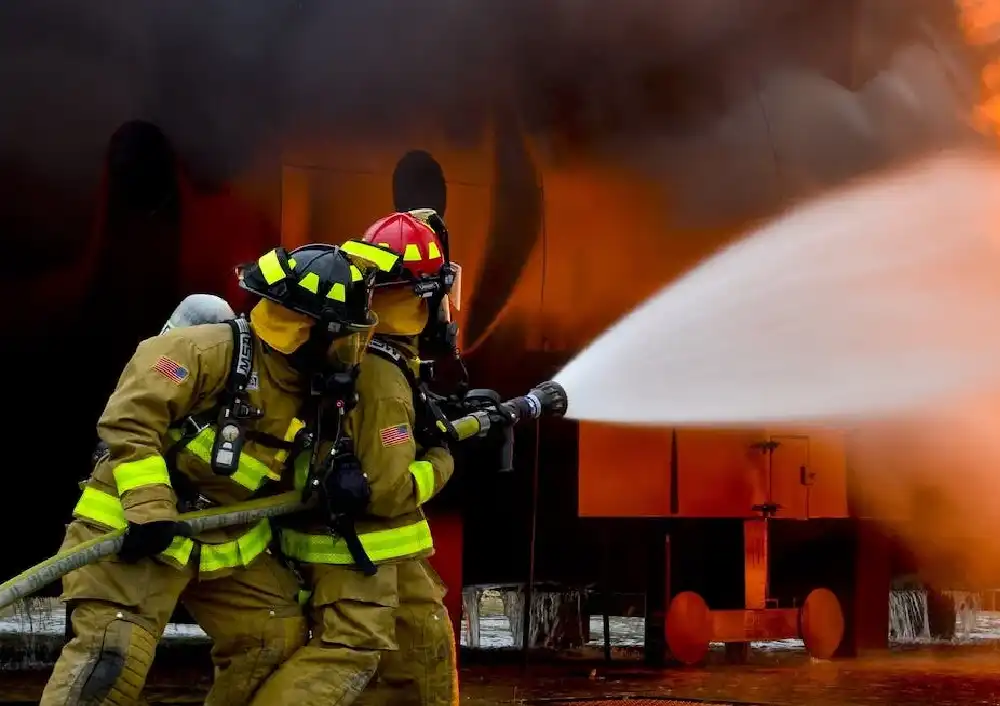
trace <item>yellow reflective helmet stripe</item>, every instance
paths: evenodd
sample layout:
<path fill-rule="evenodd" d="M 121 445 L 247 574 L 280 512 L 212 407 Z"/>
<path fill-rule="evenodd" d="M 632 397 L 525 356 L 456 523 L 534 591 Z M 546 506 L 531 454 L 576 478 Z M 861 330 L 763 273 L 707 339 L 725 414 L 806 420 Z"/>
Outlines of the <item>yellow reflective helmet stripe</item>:
<path fill-rule="evenodd" d="M 430 241 L 428 245 L 428 259 L 435 259 L 441 257 L 441 253 L 435 241 Z"/>
<path fill-rule="evenodd" d="M 280 480 L 280 474 L 273 471 L 264 463 L 244 452 L 240 456 L 239 466 L 230 479 L 249 490 L 254 491 L 258 490 L 268 478 L 275 481 Z M 211 464 L 211 456 L 217 434 L 213 427 L 207 427 L 187 443 L 184 449 L 206 464 Z M 172 428 L 167 434 L 175 441 L 180 440 L 181 432 Z"/>
<path fill-rule="evenodd" d="M 362 280 L 363 276 L 359 268 L 352 264 L 350 267 L 351 275 L 352 282 L 357 282 Z"/>
<path fill-rule="evenodd" d="M 346 288 L 344 284 L 339 282 L 332 283 L 332 285 L 326 297 L 332 300 L 346 303 Z"/>
<path fill-rule="evenodd" d="M 123 508 L 118 498 L 89 486 L 84 487 L 81 496 L 73 510 L 73 516 L 87 519 L 115 530 L 125 529 L 127 525 Z"/>
<path fill-rule="evenodd" d="M 349 255 L 372 264 L 380 270 L 384 272 L 390 272 L 399 260 L 399 256 L 390 250 L 375 246 L 359 241 L 353 240 L 349 240 L 341 246 L 342 251 Z"/>
<path fill-rule="evenodd" d="M 408 262 L 419 261 L 423 259 L 417 244 L 413 243 L 406 244 L 403 260 Z"/>
<path fill-rule="evenodd" d="M 302 287 L 311 293 L 318 294 L 320 281 L 318 274 L 314 272 L 308 272 L 298 281 L 298 285 Z"/>
<path fill-rule="evenodd" d="M 160 455 L 156 454 L 134 461 L 120 463 L 114 467 L 113 473 L 119 494 L 148 485 L 171 485 L 169 474 L 164 458 Z"/>
<path fill-rule="evenodd" d="M 267 284 L 272 285 L 284 279 L 287 275 L 280 261 L 276 250 L 272 250 L 258 258 L 257 264 L 259 269 Z M 290 260 L 289 265 L 294 267 Z"/>
<path fill-rule="evenodd" d="M 266 520 L 262 520 L 254 526 L 251 530 L 234 540 L 217 544 L 201 544 L 200 551 L 199 570 L 202 574 L 229 568 L 244 567 L 266 550 L 272 538 L 271 524 Z"/>
<path fill-rule="evenodd" d="M 429 525 L 424 519 L 416 523 L 402 527 L 364 533 L 359 536 L 361 543 L 371 560 L 376 563 L 402 558 L 431 550 L 434 546 Z M 328 535 L 314 535 L 294 530 L 283 529 L 280 534 L 282 550 L 287 556 L 306 563 L 340 565 L 352 565 L 354 561 L 342 538 Z"/>
<path fill-rule="evenodd" d="M 217 544 L 200 544 L 199 570 L 203 573 L 246 566 L 267 549 L 272 537 L 271 525 L 267 520 L 262 520 L 247 532 L 233 540 Z M 84 488 L 80 498 L 73 511 L 74 517 L 116 530 L 121 530 L 127 527 L 124 511 L 118 498 L 88 485 Z M 192 539 L 178 536 L 159 556 L 180 567 L 185 567 L 190 560 L 195 544 Z"/>
<path fill-rule="evenodd" d="M 433 465 L 427 461 L 415 461 L 409 464 L 408 469 L 415 482 L 417 494 L 417 504 L 421 505 L 426 502 L 432 497 L 434 490 L 434 472 Z"/>

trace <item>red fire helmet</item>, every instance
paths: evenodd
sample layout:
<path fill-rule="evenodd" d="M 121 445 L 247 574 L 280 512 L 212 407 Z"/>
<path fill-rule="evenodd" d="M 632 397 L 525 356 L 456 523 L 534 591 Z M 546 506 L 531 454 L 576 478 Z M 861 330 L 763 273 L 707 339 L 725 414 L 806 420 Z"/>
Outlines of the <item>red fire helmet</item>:
<path fill-rule="evenodd" d="M 376 279 L 376 286 L 413 284 L 415 295 L 423 297 L 440 293 L 448 297 L 448 306 L 457 310 L 461 307 L 460 267 L 449 260 L 448 245 L 448 235 L 442 219 L 431 209 L 421 209 L 416 211 L 394 213 L 375 222 L 365 233 L 362 240 L 367 243 L 388 249 L 400 256 L 402 267 L 400 274 Z"/>

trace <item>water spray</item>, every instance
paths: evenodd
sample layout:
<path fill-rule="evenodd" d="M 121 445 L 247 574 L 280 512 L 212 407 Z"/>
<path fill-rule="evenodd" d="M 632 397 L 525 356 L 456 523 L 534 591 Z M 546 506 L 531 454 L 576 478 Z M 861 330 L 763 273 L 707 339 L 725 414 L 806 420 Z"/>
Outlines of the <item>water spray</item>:
<path fill-rule="evenodd" d="M 789 423 L 845 423 L 903 413 L 1000 384 L 1000 161 L 986 154 L 943 154 L 899 170 L 863 180 L 795 208 L 708 259 L 646 301 L 595 340 L 555 377 L 573 393 L 567 417 L 586 421 L 673 426 L 753 426 Z"/>

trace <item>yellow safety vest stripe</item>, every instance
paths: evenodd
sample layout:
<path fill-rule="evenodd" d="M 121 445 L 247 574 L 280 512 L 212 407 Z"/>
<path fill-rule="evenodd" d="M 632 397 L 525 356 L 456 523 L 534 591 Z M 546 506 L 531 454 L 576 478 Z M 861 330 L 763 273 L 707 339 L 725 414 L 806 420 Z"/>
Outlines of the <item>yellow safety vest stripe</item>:
<path fill-rule="evenodd" d="M 417 504 L 421 505 L 429 500 L 433 496 L 435 482 L 434 469 L 432 464 L 427 461 L 415 461 L 409 464 L 408 469 L 415 481 L 417 494 Z"/>
<path fill-rule="evenodd" d="M 171 485 L 169 473 L 164 458 L 158 454 L 133 461 L 121 463 L 114 467 L 113 474 L 119 495 L 143 486 L 152 485 Z"/>
<path fill-rule="evenodd" d="M 74 516 L 90 520 L 115 530 L 125 529 L 127 525 L 123 508 L 121 502 L 118 498 L 89 486 L 85 486 L 78 502 L 73 511 Z"/>
<path fill-rule="evenodd" d="M 267 520 L 262 520 L 251 529 L 236 539 L 217 544 L 201 543 L 199 570 L 204 573 L 230 568 L 245 566 L 267 549 L 272 537 L 271 525 Z M 75 517 L 93 522 L 117 530 L 127 527 L 124 511 L 118 498 L 86 485 L 73 512 Z M 182 567 L 188 565 L 195 543 L 189 538 L 175 537 L 172 544 L 159 555 Z"/>
<path fill-rule="evenodd" d="M 285 433 L 284 437 L 284 441 L 291 443 L 295 440 L 295 438 L 299 431 L 305 427 L 305 423 L 301 420 L 297 418 L 293 418 L 290 423 L 288 428 Z M 289 452 L 285 449 L 279 449 L 275 455 L 275 460 L 279 462 L 284 462 L 287 458 Z"/>
<path fill-rule="evenodd" d="M 359 535 L 361 543 L 371 560 L 377 563 L 418 554 L 433 549 L 433 542 L 429 525 L 425 519 L 407 526 L 369 532 Z M 354 561 L 342 538 L 329 535 L 314 535 L 294 530 L 283 529 L 280 534 L 282 550 L 287 556 L 306 563 L 342 565 L 352 565 Z"/>
<path fill-rule="evenodd" d="M 174 538 L 166 550 L 160 553 L 160 556 L 168 559 L 174 562 L 180 567 L 186 566 L 189 560 L 194 547 L 194 543 L 191 539 L 179 536 Z"/>
<path fill-rule="evenodd" d="M 249 531 L 236 539 L 218 544 L 201 544 L 199 570 L 204 573 L 241 566 L 245 567 L 254 559 L 266 550 L 272 539 L 272 533 L 270 523 L 266 520 L 262 520 Z"/>
<path fill-rule="evenodd" d="M 278 481 L 281 474 L 274 473 L 267 465 L 247 454 L 242 452 L 237 470 L 230 478 L 235 482 L 252 491 L 258 490 L 267 479 Z M 216 430 L 211 427 L 206 427 L 183 448 L 206 464 L 211 464 L 211 456 L 216 437 Z M 167 435 L 176 442 L 181 438 L 181 431 L 172 428 Z"/>
<path fill-rule="evenodd" d="M 312 454 L 311 451 L 302 451 L 296 458 L 293 465 L 293 487 L 297 490 L 303 490 L 306 484 L 309 474 Z"/>

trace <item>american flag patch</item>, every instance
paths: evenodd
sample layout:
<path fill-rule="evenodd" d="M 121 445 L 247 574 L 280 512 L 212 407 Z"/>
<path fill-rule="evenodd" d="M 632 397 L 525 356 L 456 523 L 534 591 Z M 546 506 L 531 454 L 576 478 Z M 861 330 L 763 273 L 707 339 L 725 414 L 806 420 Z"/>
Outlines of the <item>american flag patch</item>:
<path fill-rule="evenodd" d="M 394 426 L 381 429 L 379 433 L 382 446 L 387 447 L 404 443 L 410 440 L 410 432 L 408 423 Z"/>
<path fill-rule="evenodd" d="M 187 369 L 169 358 L 161 356 L 153 367 L 153 369 L 175 384 L 180 384 L 188 378 L 189 374 Z"/>

